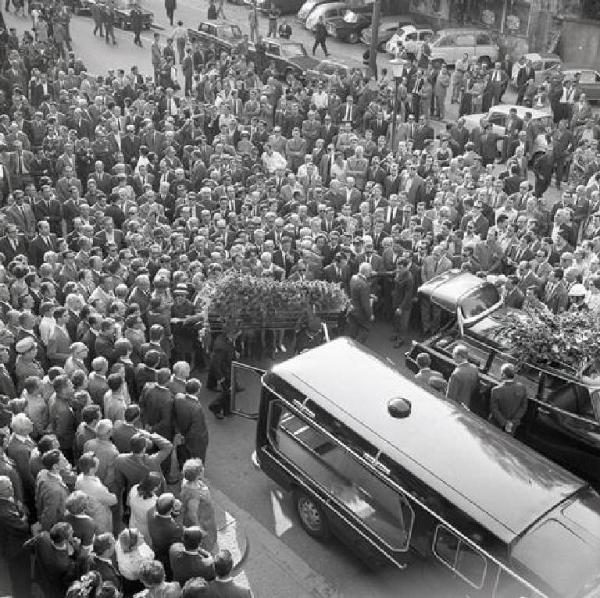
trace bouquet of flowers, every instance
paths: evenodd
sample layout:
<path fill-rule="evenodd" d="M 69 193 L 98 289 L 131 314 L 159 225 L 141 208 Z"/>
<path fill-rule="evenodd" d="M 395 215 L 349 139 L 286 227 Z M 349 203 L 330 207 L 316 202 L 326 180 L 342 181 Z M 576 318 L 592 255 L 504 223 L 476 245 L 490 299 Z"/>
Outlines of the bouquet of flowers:
<path fill-rule="evenodd" d="M 310 309 L 320 315 L 337 315 L 345 310 L 349 301 L 345 292 L 336 284 L 323 281 L 277 281 L 231 271 L 205 288 L 203 306 L 205 330 L 215 329 L 227 323 L 233 323 L 238 329 L 283 328 L 294 328 L 299 318 Z"/>

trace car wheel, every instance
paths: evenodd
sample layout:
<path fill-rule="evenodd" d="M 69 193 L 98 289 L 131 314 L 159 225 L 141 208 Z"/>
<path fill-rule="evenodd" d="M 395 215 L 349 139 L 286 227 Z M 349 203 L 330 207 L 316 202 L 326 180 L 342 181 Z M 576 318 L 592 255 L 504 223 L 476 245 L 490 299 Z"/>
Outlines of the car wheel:
<path fill-rule="evenodd" d="M 301 490 L 294 491 L 294 504 L 302 526 L 309 535 L 320 540 L 327 540 L 332 535 L 325 515 L 322 509 L 316 500 Z"/>
<path fill-rule="evenodd" d="M 359 36 L 357 32 L 352 32 L 348 35 L 347 39 L 348 43 L 355 44 L 359 41 Z"/>

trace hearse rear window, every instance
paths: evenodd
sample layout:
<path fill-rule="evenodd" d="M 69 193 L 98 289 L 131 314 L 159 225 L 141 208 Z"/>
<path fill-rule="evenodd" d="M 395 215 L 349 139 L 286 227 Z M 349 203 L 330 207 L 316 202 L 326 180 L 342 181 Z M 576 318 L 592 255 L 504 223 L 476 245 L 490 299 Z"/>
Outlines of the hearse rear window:
<path fill-rule="evenodd" d="M 467 294 L 461 298 L 460 303 L 464 319 L 465 318 L 471 318 L 482 313 L 496 304 L 500 301 L 500 296 L 497 289 L 492 285 L 486 285 L 472 291 L 470 294 Z"/>

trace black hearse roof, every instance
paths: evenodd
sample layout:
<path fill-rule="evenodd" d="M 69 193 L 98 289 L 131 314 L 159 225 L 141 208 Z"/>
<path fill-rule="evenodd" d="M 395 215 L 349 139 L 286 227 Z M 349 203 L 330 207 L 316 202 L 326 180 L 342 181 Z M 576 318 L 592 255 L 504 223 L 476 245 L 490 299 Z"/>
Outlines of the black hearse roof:
<path fill-rule="evenodd" d="M 586 486 L 584 482 L 458 405 L 435 395 L 407 379 L 378 356 L 346 338 L 340 338 L 274 366 L 263 380 L 268 387 L 271 376 L 276 375 L 360 435 L 379 450 L 426 484 L 503 542 L 509 544 L 557 505 Z M 388 414 L 388 401 L 399 397 L 410 400 L 412 407 L 411 415 L 404 419 L 395 419 Z"/>

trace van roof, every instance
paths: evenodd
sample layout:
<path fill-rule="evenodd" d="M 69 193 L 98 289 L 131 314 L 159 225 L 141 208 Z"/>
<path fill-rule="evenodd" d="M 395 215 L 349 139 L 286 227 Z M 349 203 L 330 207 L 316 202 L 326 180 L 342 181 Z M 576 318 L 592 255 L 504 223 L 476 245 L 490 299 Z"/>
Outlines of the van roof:
<path fill-rule="evenodd" d="M 370 443 L 453 504 L 504 543 L 509 544 L 552 508 L 585 486 L 584 482 L 458 405 L 433 394 L 407 379 L 376 355 L 346 338 L 339 338 L 275 366 L 271 371 L 359 434 Z M 394 419 L 388 414 L 387 405 L 390 400 L 399 397 L 409 398 L 413 409 L 406 419 Z"/>

